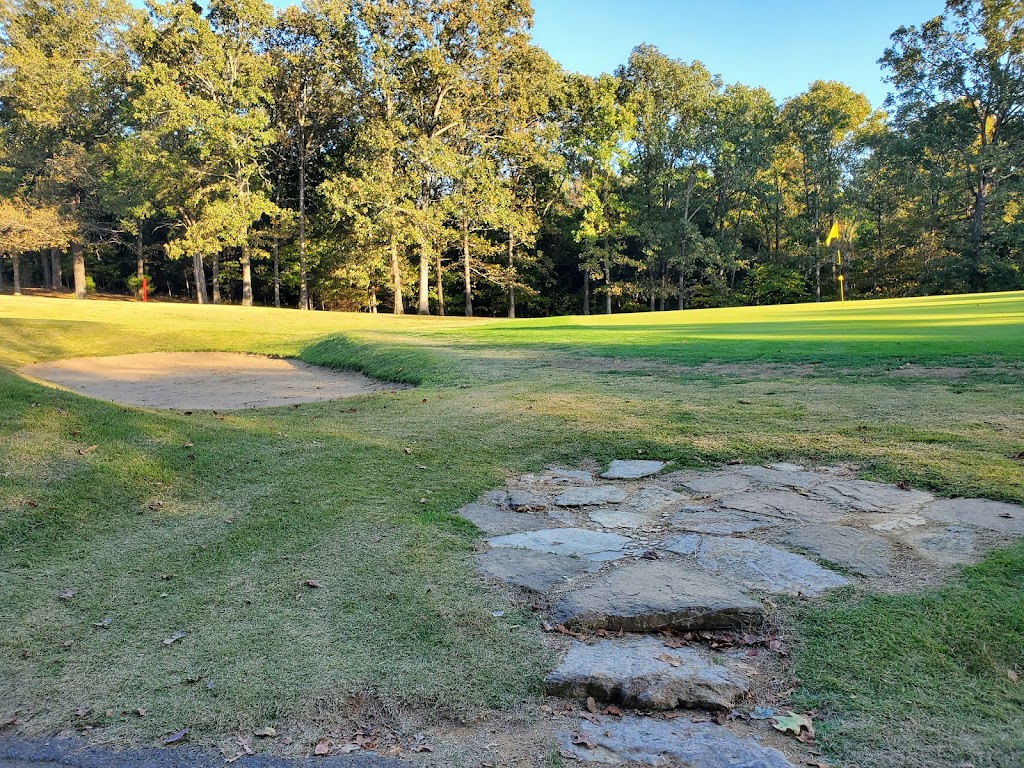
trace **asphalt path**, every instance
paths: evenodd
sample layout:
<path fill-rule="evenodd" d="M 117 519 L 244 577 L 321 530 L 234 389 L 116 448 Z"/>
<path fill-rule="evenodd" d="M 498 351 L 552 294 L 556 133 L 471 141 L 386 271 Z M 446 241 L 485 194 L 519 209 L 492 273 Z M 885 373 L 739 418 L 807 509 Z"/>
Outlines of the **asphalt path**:
<path fill-rule="evenodd" d="M 198 751 L 188 747 L 157 748 L 141 747 L 121 751 L 85 746 L 73 740 L 25 740 L 0 738 L 0 768 L 221 768 L 225 765 L 223 756 Z M 409 764 L 394 759 L 365 755 L 298 759 L 275 758 L 257 755 L 240 759 L 232 765 L 248 768 L 409 768 Z"/>

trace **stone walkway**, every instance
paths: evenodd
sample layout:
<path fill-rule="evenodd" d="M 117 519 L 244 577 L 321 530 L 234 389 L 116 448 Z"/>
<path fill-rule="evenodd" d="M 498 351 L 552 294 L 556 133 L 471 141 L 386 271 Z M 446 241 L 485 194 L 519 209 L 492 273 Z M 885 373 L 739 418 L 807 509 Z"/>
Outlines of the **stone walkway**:
<path fill-rule="evenodd" d="M 705 711 L 750 712 L 759 673 L 745 649 L 715 650 L 700 642 L 699 631 L 758 632 L 767 616 L 765 601 L 775 594 L 809 598 L 856 581 L 880 589 L 897 589 L 909 573 L 916 587 L 922 574 L 977 561 L 986 552 L 1024 535 L 1024 507 L 981 499 L 938 499 L 926 492 L 858 479 L 855 467 L 806 467 L 785 463 L 762 466 L 732 466 L 709 472 L 670 471 L 659 461 L 614 461 L 603 474 L 554 468 L 520 478 L 459 511 L 486 534 L 486 547 L 476 557 L 483 576 L 530 592 L 549 616 L 548 626 L 577 637 L 546 681 L 548 693 L 579 703 L 591 700 L 578 726 L 558 734 L 562 756 L 588 763 L 665 765 L 677 762 L 696 768 L 783 768 L 794 765 L 781 751 L 761 742 L 776 739 L 765 717 L 744 731 L 678 716 L 651 716 L 651 712 L 694 708 Z"/>

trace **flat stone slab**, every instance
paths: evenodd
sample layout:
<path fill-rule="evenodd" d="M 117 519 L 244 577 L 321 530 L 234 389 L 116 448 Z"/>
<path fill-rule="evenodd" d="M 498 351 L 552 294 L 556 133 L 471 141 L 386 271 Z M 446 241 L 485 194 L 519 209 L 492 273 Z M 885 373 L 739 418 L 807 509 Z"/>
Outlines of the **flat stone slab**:
<path fill-rule="evenodd" d="M 545 517 L 522 513 L 508 511 L 491 506 L 473 503 L 465 506 L 459 510 L 459 515 L 473 523 L 486 534 L 492 536 L 509 534 L 519 532 L 551 528 L 553 524 L 551 520 Z"/>
<path fill-rule="evenodd" d="M 889 532 L 904 531 L 919 527 L 926 526 L 928 522 L 925 518 L 915 514 L 908 515 L 887 515 L 881 516 L 878 522 L 870 523 L 869 528 L 882 532 Z"/>
<path fill-rule="evenodd" d="M 793 488 L 807 490 L 830 478 L 829 476 L 805 470 L 785 470 L 759 466 L 744 466 L 733 467 L 733 472 L 747 477 L 762 485 L 774 488 Z"/>
<path fill-rule="evenodd" d="M 569 579 L 598 569 L 600 564 L 589 560 L 578 558 L 519 549 L 494 548 L 475 556 L 480 571 L 490 578 L 537 592 L 543 593 Z"/>
<path fill-rule="evenodd" d="M 796 548 L 840 566 L 846 570 L 864 576 L 886 576 L 890 574 L 893 551 L 891 544 L 882 537 L 844 526 L 813 524 L 805 524 L 789 532 L 779 539 L 783 545 Z"/>
<path fill-rule="evenodd" d="M 745 596 L 738 588 L 718 577 L 695 568 L 674 563 L 645 560 L 618 568 L 600 578 L 591 586 L 568 593 L 552 611 L 553 618 L 560 623 L 591 628 L 644 632 L 670 628 L 685 630 L 743 628 L 758 625 L 763 621 L 764 609 L 760 603 Z"/>
<path fill-rule="evenodd" d="M 526 490 L 513 490 L 508 492 L 507 504 L 515 510 L 535 510 L 537 511 L 546 509 L 549 505 L 548 497 L 542 493 Z"/>
<path fill-rule="evenodd" d="M 844 514 L 827 503 L 787 490 L 772 490 L 770 491 L 751 491 L 728 496 L 719 500 L 719 504 L 722 508 L 741 511 L 749 513 L 788 520 L 808 522 L 832 522 L 842 518 Z"/>
<path fill-rule="evenodd" d="M 981 553 L 977 550 L 975 530 L 960 526 L 949 526 L 940 530 L 917 530 L 901 536 L 901 540 L 913 548 L 920 557 L 941 565 L 964 565 L 976 563 L 981 559 Z"/>
<path fill-rule="evenodd" d="M 613 460 L 607 471 L 600 476 L 605 479 L 634 480 L 650 476 L 658 473 L 664 468 L 665 463 L 660 461 L 646 460 Z"/>
<path fill-rule="evenodd" d="M 904 490 L 895 485 L 879 483 L 871 481 L 853 479 L 851 480 L 833 480 L 813 488 L 814 495 L 840 508 L 858 512 L 912 512 L 922 505 L 934 500 L 934 496 L 926 492 L 915 490 Z"/>
<path fill-rule="evenodd" d="M 545 470 L 545 475 L 549 476 L 556 481 L 567 481 L 583 483 L 591 483 L 595 481 L 592 473 L 587 471 L 558 468 L 550 468 Z"/>
<path fill-rule="evenodd" d="M 576 732 L 562 731 L 557 737 L 559 747 L 563 755 L 579 761 L 609 765 L 638 764 L 661 767 L 680 765 L 689 768 L 796 768 L 779 750 L 763 746 L 753 739 L 741 739 L 722 726 L 709 723 L 693 723 L 681 718 L 666 721 L 632 716 L 617 718 L 601 716 L 596 723 L 582 719 Z"/>
<path fill-rule="evenodd" d="M 920 514 L 927 519 L 960 525 L 967 525 L 1015 535 L 1024 535 L 1024 507 L 1018 505 L 984 499 L 962 498 L 936 500 L 920 509 Z"/>
<path fill-rule="evenodd" d="M 569 528 L 550 528 L 495 537 L 488 539 L 488 543 L 493 547 L 500 547 L 531 550 L 537 552 L 583 557 L 587 559 L 602 561 L 620 558 L 628 554 L 622 550 L 633 543 L 632 539 L 616 534 L 569 527 Z"/>
<path fill-rule="evenodd" d="M 741 492 L 749 489 L 753 486 L 751 480 L 745 476 L 733 473 L 714 474 L 696 478 L 683 483 L 683 487 L 697 494 L 712 495 Z"/>
<path fill-rule="evenodd" d="M 588 517 L 591 521 L 605 528 L 635 529 L 651 525 L 652 521 L 649 517 L 639 513 L 619 508 L 599 508 L 589 512 Z"/>
<path fill-rule="evenodd" d="M 672 525 L 679 529 L 692 532 L 723 535 L 749 532 L 761 528 L 780 525 L 779 519 L 744 512 L 711 510 L 701 507 L 689 507 L 682 510 L 671 519 Z"/>
<path fill-rule="evenodd" d="M 646 514 L 655 515 L 670 511 L 674 511 L 688 501 L 688 497 L 671 490 L 655 486 L 649 486 L 640 489 L 627 497 L 626 506 L 634 511 Z"/>
<path fill-rule="evenodd" d="M 629 637 L 613 640 L 602 640 L 594 644 L 574 642 L 560 665 L 545 678 L 547 694 L 582 699 L 592 696 L 599 701 L 646 709 L 673 709 L 679 707 L 714 709 L 731 709 L 749 690 L 748 667 L 721 657 L 717 660 L 708 652 L 691 648 L 668 649 L 660 639 L 652 637 Z"/>
<path fill-rule="evenodd" d="M 740 583 L 747 588 L 782 594 L 816 595 L 828 589 L 843 586 L 849 583 L 848 579 L 815 563 L 804 557 L 752 540 L 725 537 L 690 535 L 675 537 L 666 541 L 663 548 L 684 555 L 694 555 L 700 567 Z"/>
<path fill-rule="evenodd" d="M 617 486 L 607 485 L 598 485 L 565 489 L 555 500 L 556 505 L 566 507 L 571 507 L 595 505 L 610 503 L 619 503 L 625 500 L 626 496 L 625 491 Z"/>

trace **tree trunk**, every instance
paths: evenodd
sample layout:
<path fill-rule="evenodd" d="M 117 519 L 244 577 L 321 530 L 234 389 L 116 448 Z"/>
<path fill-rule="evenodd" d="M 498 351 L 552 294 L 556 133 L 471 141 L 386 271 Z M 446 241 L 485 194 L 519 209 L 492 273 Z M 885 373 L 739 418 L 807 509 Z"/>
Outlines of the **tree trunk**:
<path fill-rule="evenodd" d="M 208 299 L 206 287 L 205 272 L 202 257 L 197 253 L 193 255 L 193 270 L 195 282 L 197 303 L 202 304 L 208 304 Z M 186 278 L 186 288 L 188 288 L 187 283 L 187 275 Z"/>
<path fill-rule="evenodd" d="M 821 268 L 822 264 L 819 260 L 815 266 L 815 293 L 817 302 L 821 302 Z"/>
<path fill-rule="evenodd" d="M 298 223 L 299 252 L 300 286 L 299 309 L 304 310 L 309 309 L 309 300 L 306 258 L 306 243 L 305 230 L 306 226 L 305 205 L 306 165 L 306 154 L 305 149 L 301 147 L 299 162 L 299 178 L 298 201 L 299 208 Z"/>
<path fill-rule="evenodd" d="M 61 253 L 59 249 L 55 248 L 50 248 L 51 268 L 51 277 L 52 281 L 51 286 L 54 290 L 60 290 L 62 287 L 62 276 Z"/>
<path fill-rule="evenodd" d="M 13 292 L 15 296 L 21 295 L 20 262 L 20 252 L 15 251 L 10 255 L 12 256 L 13 276 Z"/>
<path fill-rule="evenodd" d="M 137 233 L 136 241 L 137 278 L 141 281 L 145 274 L 145 264 L 142 233 L 141 230 Z"/>
<path fill-rule="evenodd" d="M 41 253 L 42 277 L 42 287 L 45 288 L 49 287 L 52 283 L 51 270 L 51 264 L 48 252 Z"/>
<path fill-rule="evenodd" d="M 989 182 L 987 174 L 983 173 L 979 177 L 976 190 L 972 216 L 971 235 L 970 271 L 968 277 L 968 286 L 973 293 L 981 289 L 981 277 L 980 270 L 982 243 L 984 228 L 984 214 L 986 205 Z"/>
<path fill-rule="evenodd" d="M 369 299 L 369 312 L 372 314 L 378 314 L 378 303 L 377 288 L 375 285 L 370 288 Z"/>
<path fill-rule="evenodd" d="M 465 299 L 465 316 L 469 317 L 473 316 L 470 250 L 468 226 L 464 221 L 462 234 L 464 291 Z"/>
<path fill-rule="evenodd" d="M 508 318 L 516 318 L 516 299 L 515 288 L 514 265 L 514 237 L 510 232 L 508 242 L 508 267 L 509 271 L 508 298 Z"/>
<path fill-rule="evenodd" d="M 606 236 L 605 242 L 604 255 L 604 277 L 606 293 L 606 314 L 612 314 L 612 296 L 611 269 L 608 241 Z"/>
<path fill-rule="evenodd" d="M 84 299 L 87 297 L 85 264 L 83 247 L 80 243 L 73 241 L 71 245 L 73 267 L 75 299 Z"/>
<path fill-rule="evenodd" d="M 274 280 L 274 299 L 276 308 L 281 308 L 280 287 L 279 260 L 279 238 L 275 235 L 273 239 L 273 258 Z"/>
<path fill-rule="evenodd" d="M 221 302 L 221 298 L 219 276 L 220 252 L 213 254 L 211 281 L 212 297 L 212 303 L 218 306 Z"/>
<path fill-rule="evenodd" d="M 418 314 L 423 315 L 429 315 L 429 262 L 428 249 L 425 245 L 421 245 L 419 257 L 419 279 Z"/>
<path fill-rule="evenodd" d="M 684 240 L 681 245 L 681 252 L 680 267 L 677 290 L 678 290 L 678 309 L 682 310 L 686 308 L 686 268 L 687 242 Z"/>
<path fill-rule="evenodd" d="M 251 261 L 247 244 L 241 247 L 240 261 L 242 272 L 242 306 L 253 306 L 253 301 L 252 284 Z"/>
<path fill-rule="evenodd" d="M 584 286 L 583 315 L 588 316 L 590 313 L 590 295 L 591 291 L 590 286 L 590 271 L 586 267 L 584 270 Z"/>
<path fill-rule="evenodd" d="M 443 287 L 443 280 L 441 250 L 439 247 L 435 255 L 436 277 L 438 312 L 439 316 L 445 316 L 445 309 Z"/>
<path fill-rule="evenodd" d="M 404 315 L 404 308 L 401 283 L 401 272 L 397 244 L 392 237 L 390 244 L 393 299 L 393 313 L 397 315 Z"/>

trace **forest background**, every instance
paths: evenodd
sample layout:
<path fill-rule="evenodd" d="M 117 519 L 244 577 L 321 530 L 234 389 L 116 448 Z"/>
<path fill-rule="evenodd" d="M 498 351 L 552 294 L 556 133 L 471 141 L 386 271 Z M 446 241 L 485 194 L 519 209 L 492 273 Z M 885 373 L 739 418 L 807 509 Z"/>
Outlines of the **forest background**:
<path fill-rule="evenodd" d="M 531 40 L 532 10 L 528 0 L 314 0 L 277 10 L 261 0 L 172 0 L 140 9 L 120 0 L 0 0 L 0 289 L 44 286 L 86 297 L 90 291 L 137 294 L 145 277 L 152 296 L 183 300 L 370 311 L 529 316 L 834 300 L 842 275 L 850 298 L 1024 289 L 1024 179 L 1024 4 L 1019 0 L 950 0 L 937 18 L 896 30 L 881 58 L 892 91 L 882 111 L 841 82 L 819 81 L 780 103 L 764 88 L 727 83 L 703 66 L 640 44 L 615 72 L 595 77 L 566 72 Z"/>

